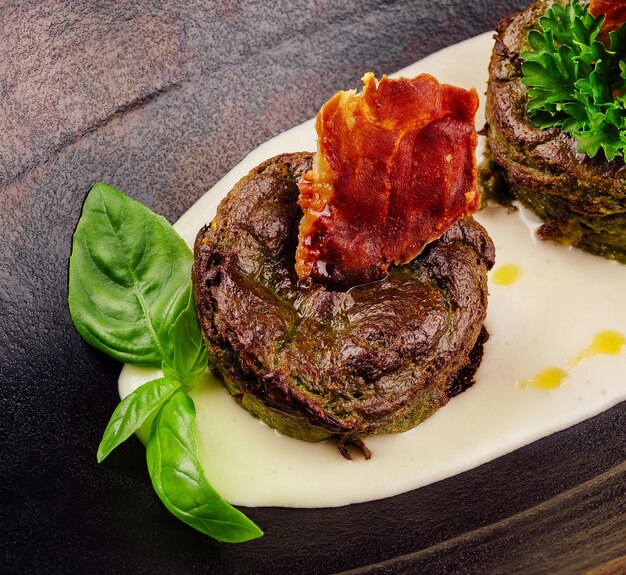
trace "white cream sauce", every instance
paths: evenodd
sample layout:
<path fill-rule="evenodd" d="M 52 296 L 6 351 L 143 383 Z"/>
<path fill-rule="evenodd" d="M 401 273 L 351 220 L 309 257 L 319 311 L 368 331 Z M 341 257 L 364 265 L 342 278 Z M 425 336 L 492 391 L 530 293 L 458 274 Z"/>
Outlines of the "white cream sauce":
<path fill-rule="evenodd" d="M 197 409 L 197 431 L 201 458 L 207 479 L 232 504 L 253 506 L 321 507 L 342 505 L 388 497 L 432 483 L 477 466 L 597 414 L 626 399 L 626 353 L 589 354 L 579 363 L 570 359 L 589 347 L 597 333 L 611 330 L 626 336 L 626 266 L 581 252 L 536 240 L 534 232 L 540 223 L 525 210 L 512 213 L 498 206 L 482 211 L 476 218 L 487 228 L 497 247 L 497 262 L 491 276 L 502 266 L 512 264 L 518 271 L 513 281 L 491 281 L 487 327 L 491 335 L 474 385 L 413 430 L 400 434 L 371 438 L 366 441 L 373 457 L 367 462 L 360 455 L 350 462 L 340 456 L 334 443 L 311 444 L 283 436 L 248 414 L 222 387 L 219 381 L 210 375 L 191 393 Z M 259 146 L 207 193 L 174 225 L 191 247 L 198 229 L 212 219 L 218 203 L 240 178 L 264 160 L 278 153 L 315 149 L 314 121 L 308 121 Z M 400 71 L 397 75 L 412 76 L 421 72 L 431 73 L 443 82 L 476 88 L 482 100 L 487 78 L 487 66 L 493 42 L 491 32 L 450 47 Z M 120 376 L 119 388 L 122 398 L 146 381 L 158 376 L 158 371 L 125 366 Z M 521 385 L 549 368 L 563 369 L 567 375 L 558 387 Z M 483 124 L 484 113 L 481 107 L 476 126 Z"/>

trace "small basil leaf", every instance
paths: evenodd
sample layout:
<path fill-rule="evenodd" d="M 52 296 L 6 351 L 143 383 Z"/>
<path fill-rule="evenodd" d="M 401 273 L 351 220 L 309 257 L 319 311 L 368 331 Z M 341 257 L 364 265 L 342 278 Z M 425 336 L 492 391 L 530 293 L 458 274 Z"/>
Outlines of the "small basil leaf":
<path fill-rule="evenodd" d="M 154 414 L 157 410 L 181 385 L 179 380 L 168 378 L 160 378 L 148 382 L 142 385 L 122 400 L 115 409 L 107 426 L 97 452 L 98 463 L 104 460 L 113 449 L 122 443 L 138 430 L 148 417 Z"/>
<path fill-rule="evenodd" d="M 69 293 L 68 300 L 71 316 L 79 332 L 87 342 L 122 362 L 160 367 L 163 359 L 171 356 L 171 347 L 166 336 L 169 328 L 187 305 L 193 255 L 185 243 L 166 220 L 114 188 L 104 184 L 96 184 L 90 191 L 85 201 L 82 214 L 74 235 L 69 271 Z"/>
<path fill-rule="evenodd" d="M 162 368 L 165 375 L 175 375 L 182 383 L 185 389 L 191 389 L 197 382 L 206 369 L 208 362 L 208 355 L 199 326 L 197 317 L 193 291 L 190 284 L 187 307 L 181 313 L 167 333 L 172 346 L 172 354 L 170 358 L 164 360 Z"/>
<path fill-rule="evenodd" d="M 262 531 L 244 515 L 222 499 L 205 478 L 197 455 L 197 445 L 194 428 L 195 420 L 195 409 L 192 399 L 180 389 L 163 406 L 154 420 L 151 435 L 146 448 L 147 464 L 154 488 L 165 505 L 176 517 L 198 530 L 220 541 L 229 542 L 242 542 L 262 536 Z"/>

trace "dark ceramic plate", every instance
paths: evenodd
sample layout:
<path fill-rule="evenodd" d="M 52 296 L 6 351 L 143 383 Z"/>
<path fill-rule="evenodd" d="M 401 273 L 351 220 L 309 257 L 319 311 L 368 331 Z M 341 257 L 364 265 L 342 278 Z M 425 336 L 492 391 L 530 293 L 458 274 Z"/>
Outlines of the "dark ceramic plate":
<path fill-rule="evenodd" d="M 41 4 L 5 5 L 0 8 L 0 302 L 2 527 L 0 563 L 3 572 L 90 573 L 331 573 L 349 571 L 368 573 L 626 573 L 626 404 L 462 475 L 394 498 L 336 509 L 250 509 L 246 512 L 267 531 L 264 538 L 242 545 L 217 544 L 176 521 L 161 505 L 151 487 L 140 442 L 131 439 L 99 467 L 94 457 L 101 433 L 117 401 L 116 379 L 121 366 L 84 344 L 72 326 L 66 306 L 67 263 L 72 235 L 87 189 L 98 180 L 119 187 L 173 221 L 252 147 L 314 114 L 321 103 L 339 88 L 356 84 L 364 71 L 393 72 L 447 45 L 493 28 L 501 16 L 524 5 L 524 0 L 351 2 L 211 2 L 166 0 L 162 2 L 92 1 L 71 7 L 55 0 Z"/>

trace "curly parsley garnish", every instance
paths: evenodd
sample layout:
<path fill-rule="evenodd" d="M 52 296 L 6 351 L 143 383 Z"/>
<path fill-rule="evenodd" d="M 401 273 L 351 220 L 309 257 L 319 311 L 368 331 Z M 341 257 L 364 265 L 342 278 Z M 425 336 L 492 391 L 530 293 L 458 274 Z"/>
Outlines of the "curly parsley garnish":
<path fill-rule="evenodd" d="M 626 61 L 626 26 L 622 25 L 618 30 L 609 32 L 608 47 L 597 39 L 605 19 L 604 15 L 594 16 L 578 0 L 574 0 L 567 5 L 553 4 L 538 21 L 542 31 L 534 29 L 528 33 L 528 42 L 531 49 L 520 54 L 522 61 L 523 83 L 529 87 L 526 110 L 533 124 L 540 128 L 558 127 L 577 140 L 577 150 L 594 158 L 601 148 L 609 161 L 620 155 L 626 162 Z"/>

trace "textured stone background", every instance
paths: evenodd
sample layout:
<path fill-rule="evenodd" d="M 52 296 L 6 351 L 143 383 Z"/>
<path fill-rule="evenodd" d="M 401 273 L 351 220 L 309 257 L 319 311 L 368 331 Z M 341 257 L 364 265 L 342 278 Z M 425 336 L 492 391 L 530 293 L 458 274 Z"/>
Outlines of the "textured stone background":
<path fill-rule="evenodd" d="M 591 421 L 451 480 L 388 500 L 330 510 L 253 509 L 248 513 L 267 530 L 264 539 L 240 546 L 218 545 L 179 523 L 165 511 L 151 489 L 140 444 L 130 440 L 98 468 L 94 452 L 117 399 L 115 382 L 120 366 L 84 344 L 72 326 L 66 306 L 68 260 L 71 238 L 86 192 L 95 181 L 108 181 L 173 220 L 249 151 L 264 140 L 314 115 L 321 103 L 338 89 L 356 85 L 364 71 L 391 72 L 451 43 L 493 28 L 500 17 L 524 4 L 524 0 L 359 1 L 236 2 L 96 0 L 81 2 L 50 0 L 46 2 L 0 3 L 0 348 L 1 512 L 0 563 L 4 572 L 112 573 L 117 572 L 327 573 L 356 568 L 369 573 L 579 573 L 626 554 L 625 442 L 626 411 L 622 405 Z"/>

